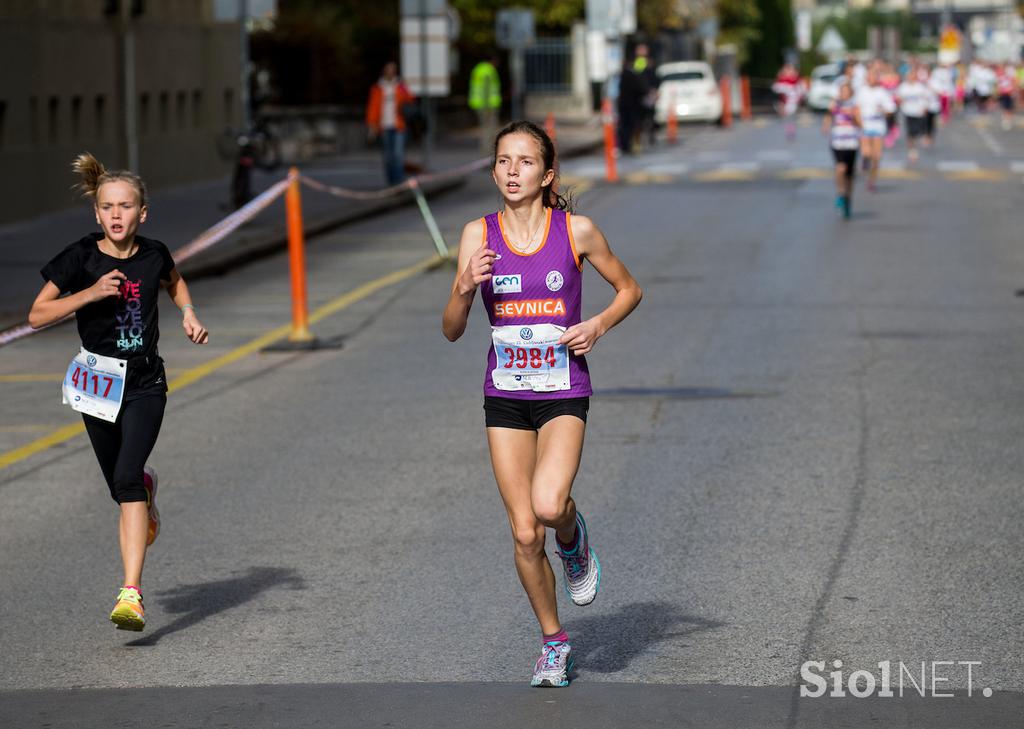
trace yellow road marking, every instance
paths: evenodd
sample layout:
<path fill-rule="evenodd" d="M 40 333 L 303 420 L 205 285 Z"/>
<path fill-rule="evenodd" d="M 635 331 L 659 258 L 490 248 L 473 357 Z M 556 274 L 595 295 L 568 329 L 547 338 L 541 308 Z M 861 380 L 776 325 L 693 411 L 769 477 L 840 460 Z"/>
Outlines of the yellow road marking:
<path fill-rule="evenodd" d="M 673 182 L 673 177 L 667 174 L 651 173 L 639 171 L 625 175 L 624 180 L 630 184 L 663 184 Z"/>
<path fill-rule="evenodd" d="M 880 168 L 878 177 L 886 179 L 917 180 L 922 179 L 922 174 L 916 171 L 898 168 Z"/>
<path fill-rule="evenodd" d="M 833 177 L 833 173 L 828 170 L 823 168 L 804 167 L 794 168 L 783 172 L 778 176 L 782 179 L 829 179 Z"/>
<path fill-rule="evenodd" d="M 582 194 L 593 187 L 593 180 L 582 176 L 570 175 L 560 176 L 559 183 L 559 191 L 563 193 L 566 189 L 570 191 L 575 195 Z"/>
<path fill-rule="evenodd" d="M 208 376 L 214 372 L 286 337 L 290 331 L 290 325 L 282 325 L 255 339 L 207 362 L 187 370 L 169 382 L 168 387 L 170 392 L 178 391 Z M 441 260 L 435 256 L 421 262 L 363 284 L 355 289 L 338 297 L 319 308 L 310 315 L 309 322 L 314 324 L 342 310 L 382 289 L 405 280 L 438 264 Z M 0 454 L 0 470 L 71 439 L 85 432 L 84 425 L 80 422 L 62 427 L 28 444 Z"/>
<path fill-rule="evenodd" d="M 50 429 L 54 426 L 51 424 L 24 424 L 22 425 L 0 426 L 0 433 L 15 433 L 32 432 L 45 431 Z"/>
<path fill-rule="evenodd" d="M 720 169 L 694 175 L 694 179 L 703 182 L 734 181 L 751 181 L 755 179 L 756 175 L 754 172 L 746 171 L 739 169 Z"/>
<path fill-rule="evenodd" d="M 15 463 L 73 438 L 84 432 L 84 425 L 79 422 L 55 430 L 49 434 L 26 445 L 7 452 L 0 456 L 0 470 Z"/>

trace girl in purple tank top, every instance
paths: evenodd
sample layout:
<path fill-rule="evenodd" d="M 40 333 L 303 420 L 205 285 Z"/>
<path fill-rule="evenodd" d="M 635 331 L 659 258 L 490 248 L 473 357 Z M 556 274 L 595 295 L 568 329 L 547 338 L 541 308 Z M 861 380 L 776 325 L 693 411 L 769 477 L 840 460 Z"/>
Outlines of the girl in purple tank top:
<path fill-rule="evenodd" d="M 478 287 L 491 325 L 484 380 L 484 411 L 492 468 L 512 527 L 516 568 L 542 630 L 542 649 L 531 679 L 532 686 L 567 686 L 573 664 L 571 646 L 557 612 L 554 575 L 544 549 L 546 528 L 553 528 L 568 595 L 577 606 L 592 603 L 600 586 L 601 567 L 588 539 L 586 524 L 570 494 L 581 459 L 591 383 L 585 358 L 601 336 L 627 316 L 641 300 L 641 289 L 590 219 L 568 213 L 569 202 L 555 191 L 557 179 L 554 146 L 544 130 L 527 121 L 511 123 L 496 136 L 492 177 L 504 199 L 503 210 L 466 224 L 461 239 L 457 273 L 443 317 L 443 333 L 453 343 L 463 335 Z M 594 318 L 581 318 L 583 262 L 588 261 L 616 292 L 610 304 Z"/>

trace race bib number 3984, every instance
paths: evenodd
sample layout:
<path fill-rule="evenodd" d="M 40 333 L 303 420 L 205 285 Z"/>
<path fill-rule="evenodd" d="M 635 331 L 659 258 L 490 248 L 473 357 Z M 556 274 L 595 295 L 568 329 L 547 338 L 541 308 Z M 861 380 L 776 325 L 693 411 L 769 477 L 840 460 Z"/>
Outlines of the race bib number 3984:
<path fill-rule="evenodd" d="M 566 329 L 552 324 L 529 325 L 531 326 L 512 325 L 492 328 L 492 338 L 496 359 L 496 366 L 490 375 L 496 389 L 508 391 L 525 390 L 544 392 L 566 390 L 571 388 L 567 347 L 557 342 Z"/>
<path fill-rule="evenodd" d="M 124 392 L 124 383 L 126 371 L 126 360 L 93 354 L 83 348 L 75 357 L 68 366 L 62 386 L 63 402 L 71 406 L 73 410 L 111 422 L 115 422 L 121 408 Z"/>

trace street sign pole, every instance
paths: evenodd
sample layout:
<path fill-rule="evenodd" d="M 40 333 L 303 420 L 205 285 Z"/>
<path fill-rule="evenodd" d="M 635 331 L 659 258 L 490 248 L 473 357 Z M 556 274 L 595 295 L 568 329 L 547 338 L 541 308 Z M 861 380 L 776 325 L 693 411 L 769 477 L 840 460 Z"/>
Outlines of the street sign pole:
<path fill-rule="evenodd" d="M 241 81 L 240 93 L 242 128 L 247 135 L 253 124 L 251 113 L 250 84 L 250 61 L 248 23 L 249 12 L 248 0 L 239 0 L 238 7 L 239 39 L 239 54 Z"/>
<path fill-rule="evenodd" d="M 518 120 L 522 118 L 522 109 L 524 65 L 524 54 L 521 46 L 515 46 L 510 51 L 511 95 L 511 114 L 513 121 Z"/>
<path fill-rule="evenodd" d="M 515 8 L 497 11 L 495 33 L 498 47 L 509 50 L 509 55 L 511 86 L 511 115 L 514 120 L 522 119 L 523 113 L 523 100 L 525 89 L 525 48 L 533 44 L 535 35 L 533 11 Z"/>
<path fill-rule="evenodd" d="M 434 151 L 437 122 L 436 108 L 432 97 L 450 95 L 449 60 L 449 48 L 451 17 L 444 0 L 402 0 L 400 25 L 401 45 L 401 72 L 412 92 L 418 99 L 424 117 L 423 163 L 425 167 L 430 167 Z"/>
<path fill-rule="evenodd" d="M 423 145 L 423 167 L 430 170 L 433 151 L 433 138 L 434 132 L 433 107 L 432 99 L 427 92 L 430 82 L 428 53 L 427 0 L 419 0 L 420 54 L 421 87 L 423 91 L 421 100 L 424 116 L 425 129 Z"/>

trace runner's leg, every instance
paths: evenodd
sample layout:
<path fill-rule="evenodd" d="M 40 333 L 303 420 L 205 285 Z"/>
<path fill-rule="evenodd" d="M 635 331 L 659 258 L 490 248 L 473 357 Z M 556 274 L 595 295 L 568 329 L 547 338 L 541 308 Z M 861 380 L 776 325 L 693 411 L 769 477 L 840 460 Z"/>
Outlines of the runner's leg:
<path fill-rule="evenodd" d="M 570 493 L 581 459 L 586 422 L 575 416 L 563 414 L 548 421 L 539 430 L 537 450 L 537 464 L 534 471 L 531 496 L 534 513 L 541 523 L 556 530 L 556 537 L 564 544 L 571 544 L 576 534 L 576 507 Z"/>
<path fill-rule="evenodd" d="M 148 512 L 143 470 L 155 444 L 161 427 L 167 397 L 161 394 L 141 398 L 124 403 L 120 419 L 122 445 L 114 469 L 114 489 L 121 507 L 120 530 L 120 544 L 124 570 L 124 584 L 140 586 L 148 532 Z"/>
<path fill-rule="evenodd" d="M 487 433 L 492 465 L 499 491 L 507 512 L 514 539 L 514 553 L 517 572 L 544 634 L 553 635 L 561 630 L 555 595 L 555 577 L 544 549 L 546 527 L 535 516 L 531 493 L 537 456 L 537 435 L 536 431 L 511 428 L 487 427 Z"/>

